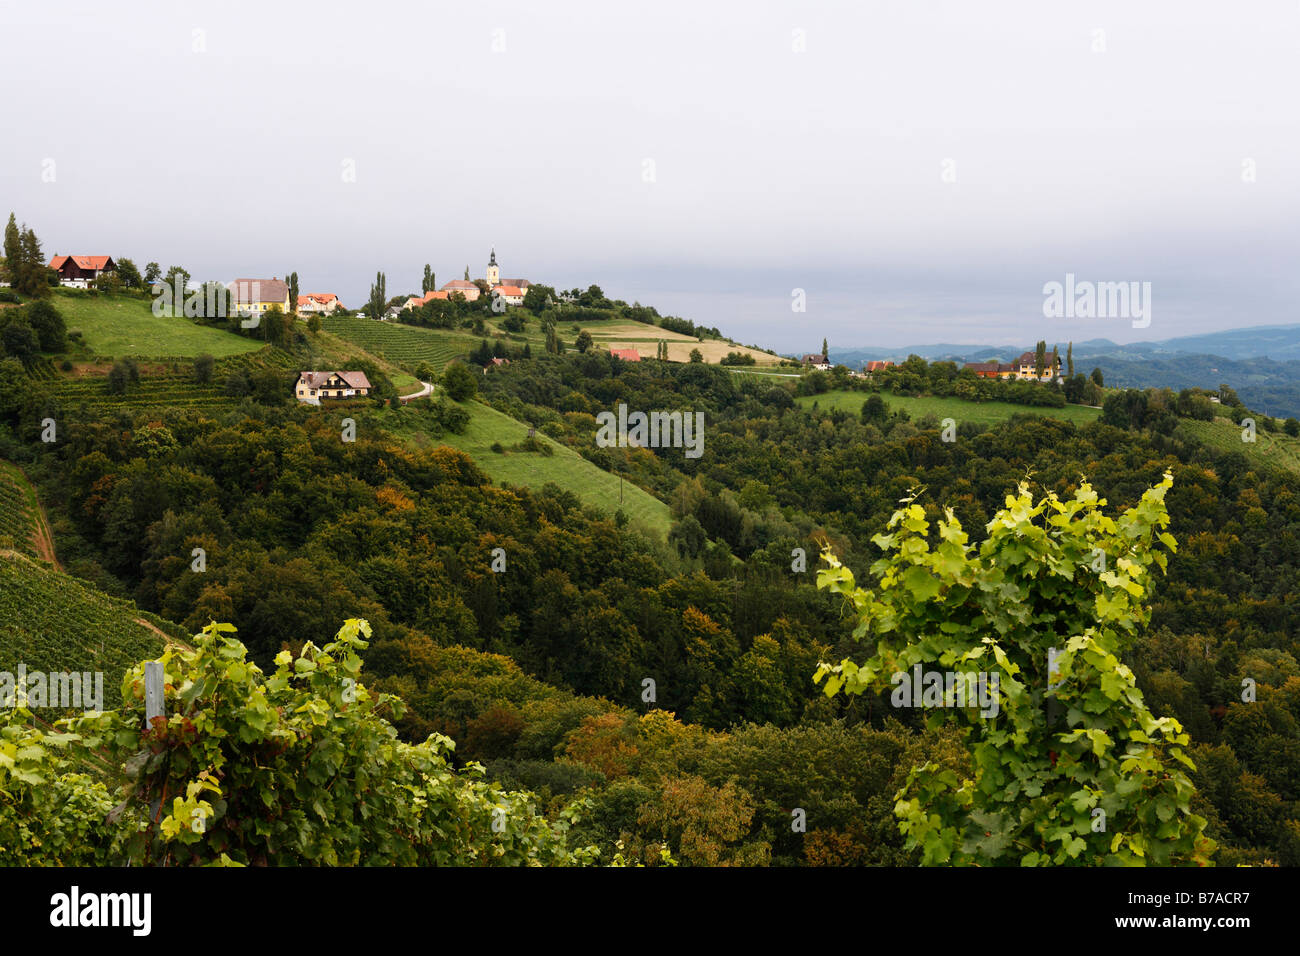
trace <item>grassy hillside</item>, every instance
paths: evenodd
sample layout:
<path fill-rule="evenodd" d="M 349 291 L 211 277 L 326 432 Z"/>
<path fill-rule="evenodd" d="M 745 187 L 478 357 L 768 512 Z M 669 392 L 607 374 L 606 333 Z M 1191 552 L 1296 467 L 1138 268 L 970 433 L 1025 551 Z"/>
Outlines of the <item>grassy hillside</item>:
<path fill-rule="evenodd" d="M 550 481 L 610 515 L 620 509 L 635 523 L 639 523 L 660 538 L 666 537 L 671 521 L 668 506 L 640 488 L 609 473 L 538 432 L 536 439 L 553 448 L 553 456 L 511 448 L 527 439 L 528 426 L 480 402 L 472 401 L 463 406 L 472 414 L 466 434 L 450 435 L 435 441 L 404 422 L 402 414 L 387 410 L 378 413 L 377 424 L 416 444 L 439 444 L 451 446 L 468 454 L 496 482 L 538 489 Z M 503 447 L 504 452 L 492 451 L 494 442 Z"/>
<path fill-rule="evenodd" d="M 168 639 L 133 603 L 112 598 L 77 579 L 12 552 L 0 552 L 0 671 L 15 672 L 20 661 L 31 671 L 103 671 L 105 708 L 115 707 L 120 700 L 120 682 L 125 669 L 142 659 L 157 657 Z"/>
<path fill-rule="evenodd" d="M 940 419 L 953 418 L 958 424 L 968 421 L 986 425 L 996 424 L 1018 414 L 1032 414 L 1064 419 L 1080 424 L 1092 421 L 1100 416 L 1101 409 L 1087 406 L 1069 405 L 1062 408 L 1041 408 L 1002 402 L 971 402 L 956 398 L 927 396 L 913 397 L 881 393 L 882 398 L 891 411 L 906 411 L 914 421 L 931 413 Z M 815 405 L 824 410 L 840 409 L 856 416 L 871 393 L 845 390 L 837 390 L 814 396 L 800 396 L 795 401 L 804 408 Z"/>
<path fill-rule="evenodd" d="M 1280 432 L 1270 433 L 1257 429 L 1254 443 L 1242 442 L 1242 426 L 1225 418 L 1217 418 L 1210 422 L 1182 419 L 1175 434 L 1179 437 L 1189 438 L 1222 452 L 1242 452 L 1250 460 L 1276 468 L 1300 473 L 1300 438 L 1294 438 Z"/>
<path fill-rule="evenodd" d="M 730 352 L 739 352 L 752 355 L 758 365 L 772 365 L 781 361 L 781 357 L 723 340 L 708 340 L 701 342 L 694 337 L 623 318 L 578 322 L 566 321 L 562 314 L 556 330 L 568 348 L 572 350 L 574 341 L 581 330 L 589 331 L 597 349 L 636 349 L 642 358 L 654 358 L 660 341 L 667 341 L 670 361 L 688 362 L 691 349 L 699 349 L 707 362 L 716 363 Z M 545 337 L 537 318 L 529 312 L 519 309 L 516 314 L 526 317 L 526 325 L 523 333 L 505 333 L 500 326 L 501 318 L 488 323 L 489 330 L 503 334 L 515 344 L 529 343 L 534 350 L 544 348 Z"/>
<path fill-rule="evenodd" d="M 126 357 L 194 357 L 206 353 L 218 358 L 254 351 L 262 347 L 262 343 L 221 330 L 197 325 L 193 320 L 182 317 L 158 317 L 153 315 L 150 299 L 124 294 L 91 294 L 87 292 L 60 289 L 54 292 L 52 302 L 64 317 L 69 331 L 79 331 L 83 334 L 88 351 L 99 356 Z"/>

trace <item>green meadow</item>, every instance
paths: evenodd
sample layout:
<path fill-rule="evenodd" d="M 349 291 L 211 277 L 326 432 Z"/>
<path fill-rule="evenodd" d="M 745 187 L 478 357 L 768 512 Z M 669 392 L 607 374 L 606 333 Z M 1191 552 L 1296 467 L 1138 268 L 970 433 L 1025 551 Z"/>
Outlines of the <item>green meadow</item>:
<path fill-rule="evenodd" d="M 97 295 L 73 290 L 55 290 L 52 303 L 64 317 L 69 332 L 80 331 L 84 337 L 87 351 L 95 356 L 124 357 L 196 357 L 205 353 L 220 358 L 258 350 L 264 343 L 215 328 L 201 326 L 186 317 L 162 317 L 153 315 L 150 298 L 126 294 L 101 293 Z"/>
<path fill-rule="evenodd" d="M 1061 408 L 1034 407 L 1003 402 L 973 402 L 951 397 L 922 396 L 918 397 L 902 396 L 881 392 L 880 395 L 890 410 L 906 412 L 913 421 L 932 414 L 941 419 L 952 418 L 959 424 L 963 422 L 974 422 L 985 425 L 995 425 L 1017 414 L 1028 414 L 1059 418 L 1081 424 L 1095 420 L 1101 415 L 1101 408 L 1069 404 Z M 801 407 L 808 408 L 815 406 L 824 410 L 839 410 L 858 415 L 865 401 L 873 393 L 847 390 L 837 390 L 818 395 L 797 397 L 796 401 Z"/>

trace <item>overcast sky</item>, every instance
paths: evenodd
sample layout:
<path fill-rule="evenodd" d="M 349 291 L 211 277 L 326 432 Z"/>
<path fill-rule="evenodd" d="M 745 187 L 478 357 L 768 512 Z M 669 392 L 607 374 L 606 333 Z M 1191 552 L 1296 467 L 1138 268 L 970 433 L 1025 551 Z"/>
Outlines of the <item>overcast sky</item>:
<path fill-rule="evenodd" d="M 838 347 L 923 343 L 1157 339 L 1236 326 L 1300 322 L 1300 104 L 1300 3 L 1288 2 L 707 2 L 265 2 L 0 2 L 7 75 L 19 85 L 0 110 L 0 202 L 37 230 L 47 253 L 108 254 L 187 267 L 198 279 L 300 275 L 303 291 L 332 291 L 358 306 L 379 269 L 392 293 L 417 290 L 427 261 L 439 280 L 482 275 L 493 244 L 504 275 L 567 287 L 597 283 L 609 294 L 718 327 L 739 340 L 793 352 L 813 351 L 825 335 Z M 1043 285 L 1072 273 L 1081 281 L 1150 281 L 1151 325 L 1137 330 L 1127 318 L 1045 319 Z M 793 289 L 806 291 L 806 312 L 792 311 Z"/>

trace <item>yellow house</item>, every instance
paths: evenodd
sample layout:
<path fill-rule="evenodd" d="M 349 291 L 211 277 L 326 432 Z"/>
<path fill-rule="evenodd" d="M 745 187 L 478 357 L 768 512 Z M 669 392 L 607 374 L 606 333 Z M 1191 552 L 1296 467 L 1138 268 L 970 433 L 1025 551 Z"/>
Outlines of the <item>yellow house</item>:
<path fill-rule="evenodd" d="M 282 312 L 290 312 L 288 283 L 276 278 L 269 279 L 236 279 L 229 286 L 232 309 L 242 314 L 261 314 L 278 305 Z"/>

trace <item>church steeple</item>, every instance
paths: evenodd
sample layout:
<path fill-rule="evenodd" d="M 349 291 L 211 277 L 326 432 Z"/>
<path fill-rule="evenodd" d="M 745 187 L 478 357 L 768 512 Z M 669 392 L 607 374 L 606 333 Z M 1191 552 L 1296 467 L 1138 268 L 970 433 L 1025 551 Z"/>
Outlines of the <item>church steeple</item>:
<path fill-rule="evenodd" d="M 486 274 L 486 280 L 490 288 L 500 284 L 499 269 L 495 255 L 495 250 L 493 246 Z"/>

